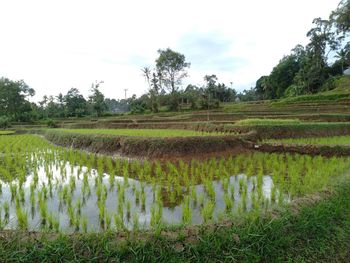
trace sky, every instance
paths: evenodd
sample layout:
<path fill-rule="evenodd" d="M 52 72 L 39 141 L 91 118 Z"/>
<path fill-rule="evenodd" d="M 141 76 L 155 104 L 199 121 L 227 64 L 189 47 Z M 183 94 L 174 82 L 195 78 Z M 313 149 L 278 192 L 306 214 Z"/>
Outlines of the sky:
<path fill-rule="evenodd" d="M 37 92 L 33 101 L 39 101 L 43 95 L 56 95 L 61 92 L 65 94 L 72 87 L 79 89 L 84 96 L 88 95 L 93 82 L 103 81 L 99 88 L 107 98 L 124 99 L 124 89 L 127 89 L 127 96 L 134 94 L 141 95 L 147 91 L 147 85 L 141 71 L 144 66 L 154 67 L 158 49 L 170 48 L 185 55 L 186 59 L 191 65 L 188 71 L 189 75 L 183 82 L 183 86 L 189 84 L 202 85 L 204 75 L 216 74 L 220 82 L 232 87 L 239 91 L 252 87 L 260 76 L 269 74 L 279 60 L 298 44 L 307 44 L 306 32 L 312 27 L 312 20 L 317 17 L 326 18 L 337 6 L 340 0 L 251 0 L 247 1 L 227 0 L 175 0 L 129 0 L 125 1 L 89 0 L 30 0 L 0 0 L 0 76 L 16 80 L 22 79 Z"/>

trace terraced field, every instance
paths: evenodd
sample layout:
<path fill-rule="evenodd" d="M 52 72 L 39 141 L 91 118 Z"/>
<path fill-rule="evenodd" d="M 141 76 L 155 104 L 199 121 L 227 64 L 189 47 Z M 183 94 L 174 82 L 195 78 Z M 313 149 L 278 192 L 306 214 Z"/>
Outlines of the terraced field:
<path fill-rule="evenodd" d="M 97 156 L 80 151 L 52 146 L 43 139 L 34 135 L 0 136 L 0 179 L 1 190 L 0 229 L 17 229 L 34 231 L 75 232 L 107 231 L 113 229 L 119 231 L 127 229 L 163 229 L 169 226 L 200 224 L 218 221 L 252 211 L 261 213 L 275 206 L 282 206 L 301 196 L 319 191 L 337 177 L 341 177 L 350 167 L 350 161 L 346 158 L 334 158 L 312 157 L 300 155 L 254 153 L 225 158 L 214 158 L 202 161 L 160 163 L 147 161 L 142 162 L 114 159 L 104 156 Z"/>
<path fill-rule="evenodd" d="M 264 140 L 264 142 L 271 143 L 275 143 L 296 144 L 317 145 L 334 145 L 332 146 L 339 145 L 350 146 L 350 136 L 336 136 L 332 137 L 304 138 L 292 138 L 280 139 L 268 140 Z"/>
<path fill-rule="evenodd" d="M 126 136 L 149 137 L 182 137 L 210 135 L 216 135 L 211 133 L 205 133 L 194 131 L 189 130 L 163 129 L 55 129 L 55 131 L 70 133 L 87 134 L 102 134 L 109 135 Z"/>

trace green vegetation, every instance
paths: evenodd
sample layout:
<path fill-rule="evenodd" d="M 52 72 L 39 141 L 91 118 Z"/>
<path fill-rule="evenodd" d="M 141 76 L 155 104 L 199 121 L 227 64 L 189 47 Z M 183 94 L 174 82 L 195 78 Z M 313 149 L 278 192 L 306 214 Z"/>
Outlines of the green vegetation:
<path fill-rule="evenodd" d="M 239 262 L 345 262 L 349 259 L 350 219 L 350 205 L 348 201 L 350 197 L 350 182 L 348 178 L 337 183 L 333 188 L 332 195 L 324 194 L 308 197 L 285 211 L 277 211 L 260 216 L 253 213 L 241 218 L 234 219 L 232 224 L 226 221 L 222 224 L 205 226 L 196 228 L 174 229 L 153 235 L 141 232 L 137 234 L 117 233 L 109 232 L 100 234 L 68 235 L 60 235 L 53 237 L 49 234 L 36 235 L 32 238 L 20 233 L 7 234 L 6 238 L 0 238 L 0 257 L 16 261 L 39 262 L 45 261 L 56 262 L 58 258 L 62 261 L 91 261 L 96 262 L 108 260 L 131 262 L 172 262 L 177 261 L 184 262 L 197 261 L 207 262 L 211 261 L 230 262 L 234 261 Z"/>
<path fill-rule="evenodd" d="M 204 134 L 196 131 L 187 130 L 165 129 L 55 129 L 55 131 L 68 132 L 68 133 L 91 134 L 104 134 L 108 135 L 129 136 L 152 137 L 176 137 L 199 136 L 203 136 Z M 213 135 L 215 134 L 204 133 L 207 135 Z"/>
<path fill-rule="evenodd" d="M 235 125 L 276 125 L 283 125 L 287 124 L 290 125 L 299 124 L 301 123 L 300 120 L 294 119 L 244 119 L 236 122 L 235 121 Z"/>
<path fill-rule="evenodd" d="M 16 133 L 15 132 L 15 131 L 1 130 L 0 131 L 0 135 L 8 135 Z"/>
<path fill-rule="evenodd" d="M 350 146 L 350 136 L 337 136 L 333 137 L 329 137 L 309 138 L 289 138 L 276 140 L 276 139 L 265 140 L 262 142 L 273 143 L 279 143 L 294 144 L 298 144 L 319 145 L 341 145 Z"/>
<path fill-rule="evenodd" d="M 94 82 L 86 99 L 77 88 L 72 88 L 65 94 L 45 96 L 37 103 L 28 100 L 35 92 L 23 82 L 0 78 L 0 257 L 3 261 L 20 262 L 94 261 L 145 262 L 348 262 L 350 258 L 350 181 L 349 177 L 350 167 L 350 77 L 342 76 L 343 69 L 350 66 L 350 43 L 345 42 L 350 29 L 350 0 L 342 0 L 329 19 L 314 19 L 312 28 L 307 34 L 309 42 L 305 47 L 298 45 L 274 67 L 270 75 L 259 78 L 255 87 L 240 94 L 219 81 L 216 75 L 205 75 L 201 85 L 181 86 L 182 80 L 187 76 L 190 64 L 184 55 L 170 49 L 160 49 L 153 68 L 145 67 L 141 70 L 149 87 L 146 94 L 118 100 L 106 98 L 98 88 L 103 81 Z M 43 136 L 15 133 L 25 125 L 26 132 L 38 133 Z M 336 60 L 330 65 L 329 58 L 335 54 Z M 122 158 L 118 157 L 141 157 L 143 160 Z M 211 157 L 222 150 L 224 156 Z M 257 142 L 271 143 L 258 146 Z"/>
<path fill-rule="evenodd" d="M 289 55 L 283 57 L 268 76 L 262 76 L 257 80 L 255 88 L 245 93 L 246 97 L 250 96 L 254 99 L 276 99 L 286 97 L 293 97 L 308 94 L 313 94 L 318 92 L 335 88 L 336 77 L 342 75 L 344 70 L 350 66 L 350 44 L 344 36 L 350 31 L 349 21 L 350 9 L 350 5 L 348 0 L 342 0 L 335 11 L 330 15 L 329 19 L 314 18 L 313 23 L 314 27 L 307 32 L 307 37 L 309 38 L 309 42 L 306 46 L 298 45 L 293 49 Z M 337 60 L 331 64 L 329 60 L 334 57 L 334 54 L 330 54 L 329 50 L 336 51 L 336 56 Z M 304 100 L 313 100 L 318 97 L 303 97 Z M 318 98 L 319 99 L 330 99 L 334 101 L 335 97 L 330 97 Z"/>
<path fill-rule="evenodd" d="M 8 117 L 4 116 L 0 116 L 0 129 L 6 129 L 10 127 L 10 121 Z"/>
<path fill-rule="evenodd" d="M 195 129 L 201 131 L 211 132 L 245 134 L 249 137 L 248 131 L 256 133 L 250 138 L 251 140 L 262 139 L 294 138 L 305 137 L 337 136 L 344 135 L 348 135 L 350 132 L 350 122 L 303 122 L 290 124 L 288 121 L 283 122 L 276 121 L 276 125 L 272 122 L 261 120 L 257 120 L 253 126 L 253 124 L 249 125 L 225 124 L 219 125 L 205 123 L 196 125 Z"/>
<path fill-rule="evenodd" d="M 105 231 L 117 228 L 157 229 L 164 229 L 168 225 L 187 225 L 213 222 L 251 211 L 262 213 L 271 207 L 283 205 L 298 197 L 317 192 L 331 184 L 334 180 L 348 171 L 350 167 L 349 158 L 335 158 L 313 157 L 302 155 L 253 153 L 224 158 L 215 158 L 204 160 L 179 161 L 162 163 L 158 161 L 132 161 L 116 159 L 105 156 L 96 156 L 85 152 L 53 146 L 43 139 L 32 135 L 0 136 L 0 169 L 1 187 L 3 194 L 4 212 L 5 218 L 1 220 L 3 228 L 7 228 L 9 223 L 5 219 L 10 216 L 12 227 L 16 222 L 19 229 L 71 232 L 90 232 L 93 226 L 99 227 L 93 231 Z M 150 221 L 143 221 L 149 215 Z M 11 214 L 15 209 L 16 215 Z"/>

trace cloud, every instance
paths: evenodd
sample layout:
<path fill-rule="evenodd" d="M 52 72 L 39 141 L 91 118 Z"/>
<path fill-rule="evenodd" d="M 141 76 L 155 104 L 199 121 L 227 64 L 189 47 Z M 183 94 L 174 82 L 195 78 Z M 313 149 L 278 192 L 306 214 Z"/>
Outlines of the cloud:
<path fill-rule="evenodd" d="M 241 68 L 247 65 L 247 61 L 241 57 L 232 55 L 232 50 L 234 47 L 233 41 L 219 32 L 193 32 L 189 32 L 185 34 L 179 39 L 177 47 L 181 52 L 185 54 L 187 58 L 191 63 L 194 70 L 206 71 L 210 72 L 211 71 L 230 72 L 234 72 L 236 68 Z"/>
<path fill-rule="evenodd" d="M 0 43 L 0 75 L 14 79 L 24 79 L 37 93 L 35 100 L 39 100 L 44 95 L 56 95 L 60 92 L 65 92 L 73 86 L 80 89 L 86 97 L 94 80 L 104 80 L 101 90 L 110 98 L 123 98 L 126 87 L 129 94 L 140 95 L 148 88 L 139 69 L 144 66 L 153 66 L 158 54 L 156 50 L 169 47 L 185 55 L 191 66 L 189 70 L 189 76 L 183 83 L 203 84 L 203 76 L 207 74 L 216 74 L 221 82 L 228 84 L 232 81 L 237 89 L 249 88 L 260 76 L 268 74 L 280 59 L 285 55 L 298 43 L 304 44 L 308 41 L 305 35 L 314 17 L 327 17 L 331 11 L 336 8 L 339 0 L 264 0 L 239 1 L 225 0 L 195 0 L 191 1 L 185 0 L 170 1 L 159 0 L 139 1 L 135 0 L 125 1 L 104 0 L 100 1 L 74 0 L 49 1 L 41 0 L 0 1 L 0 9 L 5 11 L 0 15 L 0 30 L 4 39 Z"/>

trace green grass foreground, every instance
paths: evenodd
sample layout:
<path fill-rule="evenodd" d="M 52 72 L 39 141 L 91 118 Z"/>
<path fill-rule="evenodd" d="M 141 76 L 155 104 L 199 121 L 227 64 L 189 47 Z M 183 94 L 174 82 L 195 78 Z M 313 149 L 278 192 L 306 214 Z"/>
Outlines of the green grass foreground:
<path fill-rule="evenodd" d="M 172 235 L 148 235 L 144 233 L 126 233 L 125 235 L 109 233 L 101 234 L 85 234 L 67 235 L 33 234 L 4 232 L 0 234 L 0 258 L 5 262 L 345 262 L 349 261 L 350 237 L 350 190 L 350 178 L 345 178 L 336 184 L 332 190 L 310 198 L 304 198 L 288 207 L 286 211 L 277 211 L 258 216 L 251 214 L 244 219 L 237 219 L 237 223 L 198 227 L 196 235 L 187 236 L 181 228 Z"/>
<path fill-rule="evenodd" d="M 299 144 L 320 145 L 341 145 L 350 146 L 350 136 L 335 136 L 333 137 L 329 137 L 309 138 L 296 138 L 276 139 L 266 140 L 263 142 L 272 143 L 278 143 L 295 144 Z"/>
<path fill-rule="evenodd" d="M 215 134 L 204 133 L 196 131 L 189 130 L 171 129 L 54 129 L 63 132 L 73 133 L 86 134 L 98 134 L 111 135 L 126 136 L 149 137 L 187 137 L 196 136 L 211 135 Z"/>

